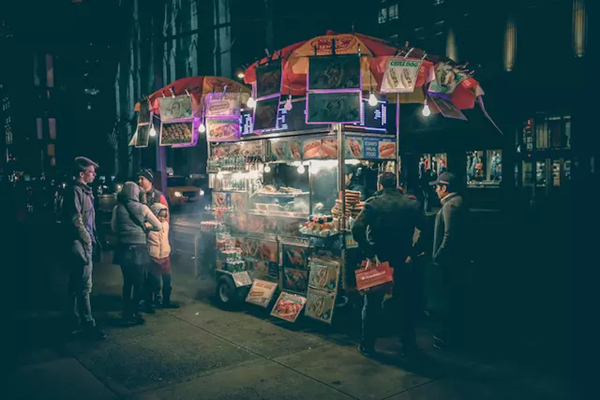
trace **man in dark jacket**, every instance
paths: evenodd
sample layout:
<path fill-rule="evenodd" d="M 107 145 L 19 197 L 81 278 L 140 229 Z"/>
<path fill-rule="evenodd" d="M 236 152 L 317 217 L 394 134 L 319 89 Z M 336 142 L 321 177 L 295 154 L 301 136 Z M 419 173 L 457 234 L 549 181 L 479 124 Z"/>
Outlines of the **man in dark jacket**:
<path fill-rule="evenodd" d="M 415 294 L 418 281 L 416 272 L 413 268 L 413 259 L 422 253 L 422 237 L 413 245 L 415 229 L 423 230 L 424 218 L 420 205 L 416 200 L 406 197 L 397 188 L 396 176 L 392 173 L 383 173 L 379 179 L 379 192 L 365 203 L 364 208 L 353 225 L 352 233 L 360 248 L 370 260 L 377 256 L 380 261 L 388 261 L 394 270 L 394 296 L 401 306 L 401 337 L 404 352 L 409 354 L 416 350 L 415 327 L 417 315 L 415 308 L 417 301 Z M 381 319 L 382 304 L 385 293 L 377 291 L 368 291 L 365 297 L 360 351 L 367 356 L 374 352 L 374 345 L 379 333 L 378 325 Z"/>
<path fill-rule="evenodd" d="M 457 192 L 457 178 L 451 172 L 443 172 L 436 180 L 431 183 L 440 199 L 442 206 L 436 217 L 435 224 L 433 250 L 432 256 L 434 263 L 440 266 L 443 277 L 443 293 L 445 305 L 442 328 L 434 337 L 434 347 L 441 348 L 446 344 L 458 344 L 463 338 L 465 321 L 464 316 L 466 303 L 464 298 L 465 290 L 465 270 L 467 257 L 466 238 L 467 209 L 462 198 Z"/>
<path fill-rule="evenodd" d="M 160 203 L 166 206 L 168 210 L 169 207 L 167 199 L 164 194 L 153 186 L 154 176 L 153 172 L 149 169 L 144 169 L 139 172 L 138 177 L 138 182 L 141 189 L 141 198 L 140 202 L 150 207 L 155 203 Z"/>
<path fill-rule="evenodd" d="M 93 254 L 97 243 L 93 189 L 88 185 L 94 181 L 98 165 L 90 159 L 83 157 L 76 157 L 74 172 L 76 180 L 65 192 L 62 216 L 69 248 L 66 260 L 70 274 L 69 285 L 68 285 L 74 322 L 77 326 L 74 332 L 80 330 L 92 339 L 99 340 L 105 339 L 106 335 L 96 327 L 95 321 L 92 315 L 90 300 L 90 295 L 92 288 Z"/>

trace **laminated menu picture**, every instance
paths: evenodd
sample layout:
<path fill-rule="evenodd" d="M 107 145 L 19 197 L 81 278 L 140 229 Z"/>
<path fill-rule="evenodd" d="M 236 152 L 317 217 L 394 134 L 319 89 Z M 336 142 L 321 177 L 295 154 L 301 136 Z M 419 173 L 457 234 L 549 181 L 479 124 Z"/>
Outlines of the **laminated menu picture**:
<path fill-rule="evenodd" d="M 268 64 L 262 65 L 256 67 L 256 90 L 257 98 L 261 98 L 279 93 L 281 89 L 282 69 L 280 60 L 271 60 Z"/>
<path fill-rule="evenodd" d="M 231 193 L 231 198 L 233 210 L 238 211 L 245 211 L 247 208 L 247 197 L 246 193 Z"/>
<path fill-rule="evenodd" d="M 308 271 L 292 268 L 284 268 L 283 271 L 284 276 L 283 283 L 283 289 L 288 291 L 305 294 L 307 290 L 308 286 Z"/>
<path fill-rule="evenodd" d="M 284 267 L 291 267 L 303 269 L 306 269 L 308 262 L 308 256 L 309 248 L 305 247 L 284 244 L 282 245 L 283 249 L 283 263 Z"/>
<path fill-rule="evenodd" d="M 273 161 L 287 160 L 290 159 L 288 142 L 280 140 L 272 140 L 271 143 L 271 157 Z"/>
<path fill-rule="evenodd" d="M 431 82 L 428 92 L 431 93 L 436 93 L 442 95 L 451 95 L 460 84 L 469 77 L 467 74 L 460 71 L 456 68 L 446 63 L 439 63 L 435 68 L 435 80 Z"/>
<path fill-rule="evenodd" d="M 252 284 L 252 279 L 249 274 L 248 271 L 240 271 L 242 272 L 237 272 L 232 274 L 236 287 L 239 287 L 248 286 Z"/>
<path fill-rule="evenodd" d="M 306 302 L 306 298 L 301 296 L 285 292 L 282 292 L 279 297 L 270 315 L 277 317 L 290 322 L 295 322 L 298 316 L 302 310 Z"/>
<path fill-rule="evenodd" d="M 421 60 L 409 60 L 401 58 L 390 58 L 387 62 L 386 68 L 382 82 L 381 93 L 413 93 L 415 86 L 422 63 Z"/>
<path fill-rule="evenodd" d="M 345 92 L 323 93 L 317 93 L 309 92 L 307 96 L 307 106 L 306 121 L 308 124 L 321 123 L 357 123 L 361 122 L 361 91 L 355 92 Z"/>
<path fill-rule="evenodd" d="M 321 144 L 322 144 L 321 140 L 307 140 L 303 142 L 303 148 L 302 152 L 304 156 L 305 159 L 320 158 L 321 156 Z"/>
<path fill-rule="evenodd" d="M 138 125 L 142 125 L 151 123 L 152 121 L 152 115 L 150 109 L 150 105 L 148 101 L 142 101 L 140 104 L 140 109 L 138 119 Z"/>
<path fill-rule="evenodd" d="M 248 265 L 250 269 L 251 276 L 255 279 L 264 279 L 269 278 L 269 263 L 262 261 L 247 261 Z"/>
<path fill-rule="evenodd" d="M 305 315 L 312 318 L 331 324 L 333 316 L 335 303 L 335 294 L 320 290 L 309 288 L 308 291 L 306 306 Z"/>
<path fill-rule="evenodd" d="M 165 146 L 183 144 L 190 144 L 194 142 L 194 127 L 193 121 L 187 122 L 181 122 L 167 123 L 163 120 L 161 125 L 160 138 L 160 145 Z"/>
<path fill-rule="evenodd" d="M 241 96 L 240 93 L 207 93 L 204 98 L 205 102 L 206 116 L 207 118 L 218 117 L 239 117 L 240 111 L 240 100 Z"/>
<path fill-rule="evenodd" d="M 264 261 L 278 262 L 278 247 L 277 242 L 261 241 L 260 244 L 260 259 Z"/>
<path fill-rule="evenodd" d="M 260 244 L 259 240 L 251 238 L 244 238 L 240 240 L 241 244 L 242 257 L 258 260 L 260 252 Z"/>
<path fill-rule="evenodd" d="M 262 280 L 254 280 L 254 281 L 246 299 L 246 302 L 258 305 L 266 308 L 269 304 L 278 285 L 275 283 Z"/>
<path fill-rule="evenodd" d="M 337 139 L 324 139 L 323 141 L 322 139 L 321 150 L 321 157 L 330 159 L 333 158 L 337 158 L 337 154 L 338 146 Z"/>
<path fill-rule="evenodd" d="M 339 276 L 339 266 L 321 264 L 317 262 L 313 261 L 310 263 L 309 286 L 312 288 L 334 292 L 337 291 Z"/>
<path fill-rule="evenodd" d="M 309 58 L 308 90 L 329 90 L 352 89 L 361 89 L 361 81 L 360 58 L 355 54 L 351 55 L 343 55 L 323 56 L 313 57 Z"/>
<path fill-rule="evenodd" d="M 214 192 L 212 193 L 212 197 L 213 205 L 216 207 L 227 207 L 229 201 L 228 197 L 228 193 L 224 192 Z"/>
<path fill-rule="evenodd" d="M 380 159 L 391 159 L 395 158 L 396 154 L 396 143 L 395 141 L 387 140 L 380 140 L 378 146 L 378 154 Z"/>
<path fill-rule="evenodd" d="M 183 96 L 169 97 L 165 97 L 159 98 L 159 105 L 161 120 L 164 122 L 193 118 L 191 97 L 184 95 Z"/>
<path fill-rule="evenodd" d="M 364 153 L 364 144 L 362 138 L 355 137 L 346 138 L 346 158 L 362 158 Z"/>
<path fill-rule="evenodd" d="M 206 119 L 207 137 L 209 142 L 218 142 L 235 141 L 239 139 L 240 135 L 239 119 Z"/>
<path fill-rule="evenodd" d="M 253 126 L 253 132 L 258 134 L 265 130 L 276 129 L 279 107 L 280 99 L 278 95 L 274 97 L 257 100 L 254 111 Z"/>
<path fill-rule="evenodd" d="M 137 148 L 141 148 L 148 147 L 149 139 L 149 133 L 151 125 L 138 125 L 136 134 L 136 138 L 135 147 Z"/>

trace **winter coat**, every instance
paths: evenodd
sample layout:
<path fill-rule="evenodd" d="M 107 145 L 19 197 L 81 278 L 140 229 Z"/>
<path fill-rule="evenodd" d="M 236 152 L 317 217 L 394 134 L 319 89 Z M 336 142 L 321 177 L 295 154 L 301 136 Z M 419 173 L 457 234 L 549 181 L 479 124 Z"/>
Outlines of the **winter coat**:
<path fill-rule="evenodd" d="M 68 241 L 69 253 L 73 258 L 83 264 L 89 263 L 93 251 L 92 245 L 97 242 L 95 237 L 96 233 L 94 199 L 92 189 L 88 186 L 75 181 L 73 184 L 66 189 L 63 202 L 62 211 L 62 224 L 66 240 Z M 87 225 L 90 218 L 92 221 L 92 233 Z"/>
<path fill-rule="evenodd" d="M 455 193 L 451 193 L 441 201 L 442 207 L 438 213 L 435 220 L 433 251 L 432 257 L 434 262 L 440 265 L 449 265 L 459 263 L 467 258 L 466 249 L 467 216 L 468 211 L 461 196 Z"/>
<path fill-rule="evenodd" d="M 147 206 L 140 203 L 140 190 L 138 185 L 133 182 L 126 182 L 123 187 L 117 198 L 119 204 L 114 207 L 111 222 L 111 229 L 116 233 L 119 244 L 140 244 L 144 245 L 147 243 L 145 223 L 147 222 L 151 225 L 147 230 L 160 231 L 162 227 L 161 223 Z"/>
<path fill-rule="evenodd" d="M 149 231 L 147 237 L 147 241 L 150 254 L 151 257 L 157 259 L 163 259 L 169 257 L 171 250 L 169 242 L 169 223 L 166 221 L 162 223 L 162 229 L 159 231 Z M 156 203 L 151 206 L 151 210 L 157 217 L 161 210 L 168 210 L 166 206 L 160 203 Z"/>
<path fill-rule="evenodd" d="M 389 261 L 395 264 L 403 264 L 408 256 L 415 257 L 422 252 L 423 236 L 422 234 L 413 248 L 413 238 L 416 228 L 424 232 L 424 215 L 418 201 L 409 198 L 396 189 L 384 189 L 368 200 L 352 227 L 353 236 L 362 251 L 369 257 L 378 256 L 381 261 Z"/>

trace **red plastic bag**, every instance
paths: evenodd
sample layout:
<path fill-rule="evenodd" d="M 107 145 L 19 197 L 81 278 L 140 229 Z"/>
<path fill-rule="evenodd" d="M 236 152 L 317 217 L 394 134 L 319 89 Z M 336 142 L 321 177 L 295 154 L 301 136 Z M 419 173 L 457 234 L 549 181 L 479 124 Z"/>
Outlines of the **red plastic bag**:
<path fill-rule="evenodd" d="M 357 286 L 358 291 L 370 290 L 388 290 L 393 283 L 393 268 L 391 268 L 388 262 L 380 262 L 376 259 L 375 265 L 369 261 L 363 261 L 361 268 L 355 271 Z"/>

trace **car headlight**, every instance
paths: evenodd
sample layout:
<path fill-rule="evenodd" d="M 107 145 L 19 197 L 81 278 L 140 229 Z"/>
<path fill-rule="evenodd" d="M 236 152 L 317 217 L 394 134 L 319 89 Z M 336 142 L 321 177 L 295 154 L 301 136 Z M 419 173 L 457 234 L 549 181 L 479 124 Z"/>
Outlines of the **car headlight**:
<path fill-rule="evenodd" d="M 199 190 L 199 196 L 204 196 L 205 193 L 204 190 L 200 189 L 202 190 Z"/>
<path fill-rule="evenodd" d="M 117 184 L 116 189 L 117 192 L 120 192 L 122 190 L 122 186 L 121 184 Z"/>
<path fill-rule="evenodd" d="M 175 191 L 174 194 L 175 197 L 179 198 L 183 196 L 181 192 L 177 191 Z"/>

